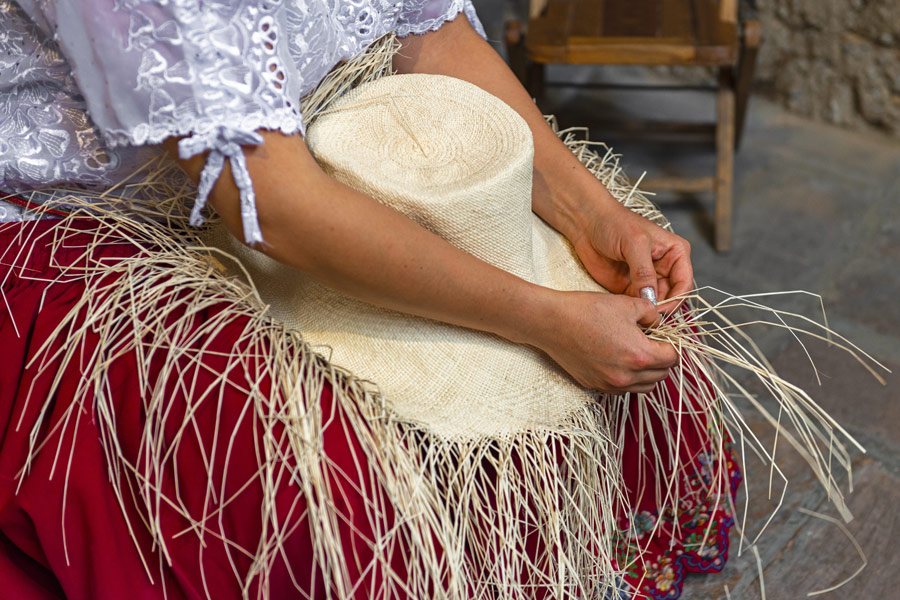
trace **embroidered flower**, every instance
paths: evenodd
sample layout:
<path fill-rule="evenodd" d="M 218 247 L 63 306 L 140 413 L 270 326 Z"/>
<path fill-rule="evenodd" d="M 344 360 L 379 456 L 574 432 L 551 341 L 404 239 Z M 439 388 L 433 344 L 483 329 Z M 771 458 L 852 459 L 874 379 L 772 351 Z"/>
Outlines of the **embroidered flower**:
<path fill-rule="evenodd" d="M 692 518 L 683 525 L 684 528 L 689 529 L 696 529 L 705 525 L 709 520 L 709 514 L 704 511 L 699 511 L 694 514 Z"/>
<path fill-rule="evenodd" d="M 655 581 L 657 589 L 664 592 L 669 590 L 673 585 L 675 581 L 675 576 L 674 571 L 671 566 L 666 566 L 660 574 L 656 577 Z"/>
<path fill-rule="evenodd" d="M 647 511 L 642 511 L 632 516 L 630 532 L 631 537 L 639 539 L 643 537 L 644 534 L 653 530 L 656 524 L 656 519 L 654 515 Z"/>
<path fill-rule="evenodd" d="M 630 515 L 626 527 L 621 530 L 616 540 L 615 563 L 626 566 L 624 572 L 626 582 L 634 586 L 641 585 L 630 597 L 652 600 L 674 599 L 679 595 L 681 582 L 685 572 L 705 572 L 722 570 L 728 543 L 727 532 L 733 522 L 729 496 L 734 494 L 742 477 L 732 457 L 732 446 L 725 442 L 722 453 L 711 451 L 697 456 L 691 465 L 685 465 L 677 501 L 663 507 L 662 511 L 641 511 Z"/>

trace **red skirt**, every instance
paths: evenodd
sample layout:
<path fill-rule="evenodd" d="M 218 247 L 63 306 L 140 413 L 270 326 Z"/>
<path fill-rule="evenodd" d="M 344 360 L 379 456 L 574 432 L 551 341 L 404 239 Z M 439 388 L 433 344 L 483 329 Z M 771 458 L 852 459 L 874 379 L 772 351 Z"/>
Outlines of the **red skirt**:
<path fill-rule="evenodd" d="M 196 386 L 171 388 L 169 412 L 185 417 L 166 421 L 190 423 L 190 433 L 171 431 L 177 472 L 161 475 L 140 471 L 145 450 L 137 445 L 148 419 L 142 393 L 149 383 L 139 379 L 135 353 L 111 354 L 107 387 L 113 400 L 116 443 L 137 468 L 133 473 L 115 470 L 101 442 L 106 432 L 92 406 L 74 402 L 84 384 L 83 364 L 76 359 L 59 368 L 67 337 L 57 330 L 61 319 L 78 305 L 86 289 L 83 279 L 65 280 L 65 268 L 84 260 L 84 246 L 102 224 L 82 221 L 83 233 L 70 237 L 63 248 L 38 241 L 23 254 L 19 235 L 26 226 L 38 235 L 51 232 L 57 222 L 48 220 L 35 224 L 0 224 L 0 346 L 3 350 L 0 384 L 0 576 L 4 597 L 18 600 L 137 599 L 325 598 L 325 585 L 306 520 L 306 509 L 293 481 L 286 481 L 274 498 L 267 498 L 259 480 L 259 424 L 247 416 L 246 386 L 261 384 L 245 371 L 229 369 L 224 352 L 246 343 L 246 320 L 237 316 L 202 342 L 207 350 L 221 348 L 222 356 L 206 351 L 204 364 L 185 363 L 179 381 L 194 381 Z M 685 572 L 719 571 L 726 563 L 732 499 L 741 477 L 729 449 L 710 450 L 701 432 L 683 431 L 683 459 L 688 466 L 676 499 L 660 514 L 650 494 L 643 490 L 651 442 L 634 431 L 624 435 L 624 472 L 634 511 L 623 520 L 615 557 L 636 597 L 678 598 Z M 365 514 L 374 484 L 357 461 L 364 455 L 327 383 L 321 395 L 324 451 L 338 473 L 327 482 L 340 505 L 342 547 L 353 552 L 344 558 L 352 580 L 351 597 L 368 598 L 381 587 L 386 564 L 396 578 L 405 572 L 403 548 L 394 548 L 389 557 L 375 557 L 369 540 L 377 538 Z M 252 549 L 261 539 L 260 506 L 273 501 L 283 526 L 282 549 L 262 579 L 253 577 Z M 137 482 L 154 476 L 162 505 L 149 524 Z M 110 261 L 136 254 L 136 246 L 118 242 L 93 249 Z M 184 520 L 183 514 L 202 515 L 214 525 L 206 536 L 197 534 L 198 524 Z M 728 499 L 712 498 L 706 492 L 716 477 L 725 478 Z M 197 310 L 196 323 L 224 308 L 212 304 Z M 726 453 L 726 472 L 713 471 L 717 451 Z M 214 398 L 193 398 L 194 390 L 219 389 Z M 155 545 L 151 529 L 167 541 L 164 550 Z M 170 497 L 177 497 L 187 506 L 164 506 Z M 165 372 L 157 372 L 158 385 L 167 385 Z M 225 371 L 229 386 L 215 386 Z M 383 507 L 389 521 L 393 516 L 391 507 Z"/>

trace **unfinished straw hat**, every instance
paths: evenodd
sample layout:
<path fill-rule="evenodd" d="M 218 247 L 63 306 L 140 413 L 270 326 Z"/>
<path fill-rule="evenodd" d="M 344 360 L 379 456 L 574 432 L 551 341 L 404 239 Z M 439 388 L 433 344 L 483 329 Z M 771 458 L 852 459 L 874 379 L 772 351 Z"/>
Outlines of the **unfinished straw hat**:
<path fill-rule="evenodd" d="M 320 166 L 333 177 L 395 209 L 470 254 L 529 281 L 560 290 L 603 290 L 585 271 L 566 240 L 531 211 L 533 148 L 531 131 L 523 119 L 503 101 L 467 82 L 442 75 L 392 75 L 360 86 L 332 104 L 309 129 L 306 140 Z M 583 388 L 541 351 L 493 335 L 376 307 L 347 297 L 221 234 L 219 241 L 240 258 L 275 318 L 300 331 L 311 344 L 332 348 L 331 361 L 376 384 L 398 418 L 419 424 L 446 437 L 501 436 L 564 422 L 596 394 Z"/>
<path fill-rule="evenodd" d="M 253 449 L 228 445 L 228 454 L 247 451 L 260 467 L 248 484 L 215 475 L 222 463 L 211 462 L 199 479 L 209 498 L 228 504 L 235 488 L 260 485 L 264 498 L 301 500 L 313 550 L 299 557 L 298 573 L 322 572 L 324 597 L 349 598 L 359 571 L 385 574 L 374 597 L 530 599 L 537 595 L 570 600 L 621 595 L 621 577 L 652 585 L 660 546 L 702 557 L 719 540 L 716 515 L 734 514 L 730 439 L 738 439 L 784 477 L 745 416 L 750 405 L 776 429 L 779 450 L 785 441 L 799 450 L 845 520 L 851 518 L 835 476 L 838 466 L 850 473 L 853 462 L 845 443 L 858 443 L 802 390 L 775 374 L 744 328 L 764 320 L 795 333 L 829 331 L 801 315 L 800 326 L 791 325 L 787 313 L 763 307 L 756 294 L 710 302 L 699 293 L 647 334 L 678 348 L 680 363 L 650 394 L 610 396 L 597 403 L 540 353 L 486 335 L 367 307 L 331 292 L 234 241 L 222 228 L 196 231 L 183 208 L 196 198 L 173 161 L 161 156 L 136 185 L 152 199 L 144 211 L 155 218 L 135 219 L 120 208 L 132 201 L 123 184 L 86 202 L 80 191 L 66 200 L 78 209 L 55 225 L 54 248 L 63 248 L 84 218 L 105 220 L 79 262 L 60 277 L 84 283 L 85 289 L 50 337 L 65 344 L 47 343 L 36 356 L 63 357 L 47 376 L 61 386 L 73 365 L 84 373 L 71 406 L 93 407 L 116 495 L 130 524 L 148 530 L 162 562 L 172 538 L 162 526 L 176 512 L 202 546 L 205 535 L 221 536 L 239 559 L 253 562 L 243 589 L 263 588 L 290 553 L 287 537 L 298 525 L 277 501 L 262 502 L 260 539 L 230 540 L 220 511 L 193 513 L 181 496 L 197 486 L 164 487 L 168 472 L 179 478 L 178 448 L 188 443 L 214 448 L 229 436 L 201 440 L 194 411 L 172 410 L 172 390 L 183 390 L 200 405 L 223 402 L 223 391 L 236 387 L 246 399 L 240 414 L 261 432 Z M 563 239 L 529 213 L 531 141 L 523 122 L 501 102 L 462 82 L 439 77 L 387 76 L 397 42 L 387 38 L 339 68 L 302 102 L 311 144 L 324 169 L 410 215 L 469 251 L 537 282 L 560 288 L 597 290 Z M 663 215 L 627 181 L 611 151 L 567 129 L 556 134 L 625 207 L 666 227 Z M 115 357 L 133 353 L 147 423 L 137 440 L 119 426 Z M 637 536 L 618 519 L 637 510 L 627 490 L 646 489 L 659 516 L 652 536 Z M 682 537 L 664 524 L 712 503 L 703 535 Z M 333 346 L 335 361 L 379 383 L 387 399 L 309 347 L 305 339 Z M 345 472 L 324 440 L 342 427 L 356 474 Z M 371 563 L 346 533 L 358 516 L 372 525 Z M 770 405 L 741 385 L 733 370 L 753 375 L 772 396 Z M 110 262 L 93 250 L 125 242 L 136 253 Z M 241 339 L 228 353 L 208 342 L 236 326 Z M 366 506 L 348 506 L 341 482 L 355 482 Z M 871 368 L 866 355 L 832 332 L 831 341 Z M 23 229 L 22 243 L 9 247 L 23 257 L 37 239 Z M 217 258 L 223 248 L 241 260 L 228 273 Z M 728 319 L 728 312 L 758 309 L 750 321 Z M 216 408 L 215 431 L 235 424 Z M 36 453 L 46 421 L 37 420 L 32 433 Z M 258 285 L 249 287 L 232 276 L 246 270 Z M 199 378 L 192 364 L 210 372 L 212 382 Z M 78 425 L 78 419 L 66 419 L 59 435 Z M 375 78 L 344 97 L 342 89 Z M 637 553 L 621 561 L 622 546 Z M 42 415 L 58 397 L 49 393 Z"/>

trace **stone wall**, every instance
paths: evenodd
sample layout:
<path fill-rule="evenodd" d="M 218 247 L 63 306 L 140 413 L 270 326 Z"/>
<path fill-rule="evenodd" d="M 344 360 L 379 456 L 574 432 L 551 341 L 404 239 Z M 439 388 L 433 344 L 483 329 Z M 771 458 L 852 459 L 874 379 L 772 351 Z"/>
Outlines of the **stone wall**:
<path fill-rule="evenodd" d="M 900 0 L 756 0 L 764 37 L 759 59 L 757 77 L 759 90 L 773 96 L 792 111 L 810 117 L 853 128 L 876 128 L 900 139 Z"/>
<path fill-rule="evenodd" d="M 749 5 L 756 4 L 756 12 L 762 24 L 764 38 L 757 67 L 756 91 L 772 97 L 795 113 L 854 129 L 877 129 L 900 140 L 900 0 L 743 0 Z M 503 21 L 510 18 L 527 19 L 527 0 L 474 0 L 490 37 L 501 51 Z M 696 70 L 677 69 L 669 73 L 679 78 L 695 81 L 705 76 Z"/>

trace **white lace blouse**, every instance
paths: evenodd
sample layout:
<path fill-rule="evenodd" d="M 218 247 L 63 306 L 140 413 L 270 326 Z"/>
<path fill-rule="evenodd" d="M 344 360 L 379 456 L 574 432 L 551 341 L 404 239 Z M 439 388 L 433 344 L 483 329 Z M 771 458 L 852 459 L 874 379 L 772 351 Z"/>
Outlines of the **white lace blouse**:
<path fill-rule="evenodd" d="M 256 130 L 262 128 L 291 134 L 304 132 L 298 99 L 313 89 L 336 63 L 359 55 L 372 41 L 393 30 L 400 37 L 434 30 L 463 12 L 480 34 L 485 35 L 470 0 L 17 0 L 0 0 L 0 191 L 33 192 L 66 185 L 100 187 L 112 185 L 162 150 L 156 144 L 171 136 L 186 136 L 178 146 L 183 159 L 209 150 L 191 221 L 199 223 L 208 191 L 228 159 L 241 193 L 241 209 L 246 242 L 261 241 L 250 179 L 240 147 L 263 142 Z M 28 219 L 28 212 L 11 203 L 0 203 L 0 221 Z"/>

